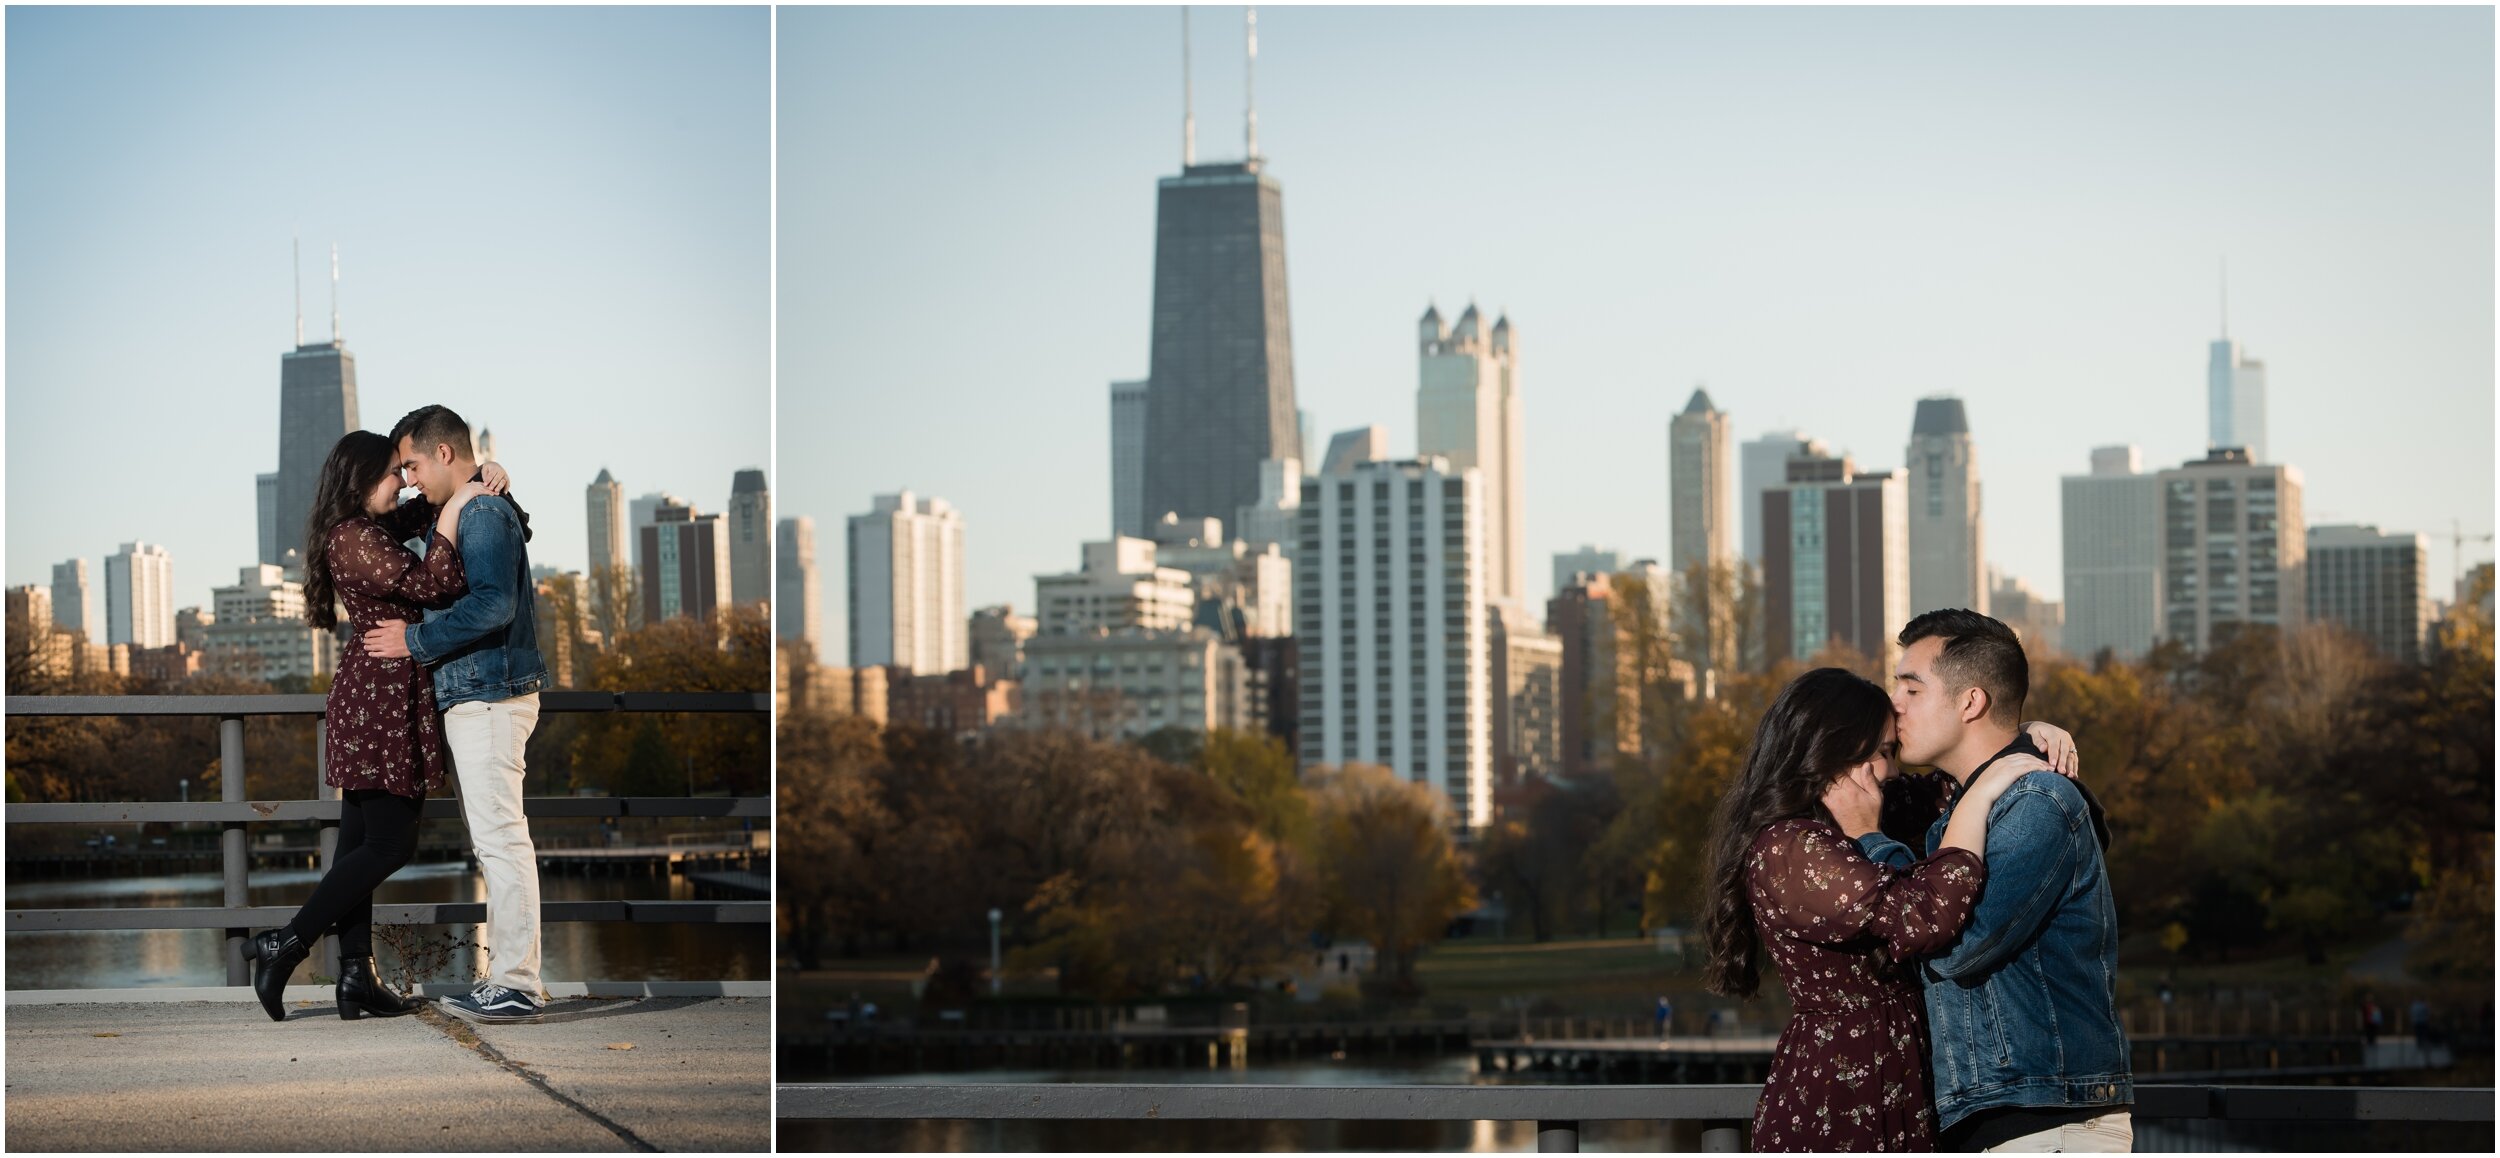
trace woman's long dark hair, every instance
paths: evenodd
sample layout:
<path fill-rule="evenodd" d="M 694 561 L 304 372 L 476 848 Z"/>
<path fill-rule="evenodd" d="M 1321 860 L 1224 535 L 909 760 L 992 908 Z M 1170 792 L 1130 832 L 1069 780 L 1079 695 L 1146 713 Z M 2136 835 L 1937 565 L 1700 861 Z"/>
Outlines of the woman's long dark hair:
<path fill-rule="evenodd" d="M 328 557 L 329 532 L 341 523 L 365 514 L 364 499 L 392 467 L 396 449 L 389 439 L 368 431 L 359 430 L 346 433 L 334 446 L 320 471 L 305 531 L 304 575 L 307 620 L 315 629 L 329 630 L 336 626 L 336 590 Z"/>
<path fill-rule="evenodd" d="M 1842 668 L 1810 670 L 1788 684 L 1762 716 L 1746 764 L 1719 804 L 1711 829 L 1705 884 L 1703 931 L 1710 952 L 1704 979 L 1710 991 L 1724 996 L 1753 997 L 1759 989 L 1761 952 L 1747 888 L 1745 860 L 1754 840 L 1769 824 L 1809 816 L 1830 819 L 1819 798 L 1838 775 L 1875 755 L 1893 711 L 1888 695 L 1878 685 Z"/>

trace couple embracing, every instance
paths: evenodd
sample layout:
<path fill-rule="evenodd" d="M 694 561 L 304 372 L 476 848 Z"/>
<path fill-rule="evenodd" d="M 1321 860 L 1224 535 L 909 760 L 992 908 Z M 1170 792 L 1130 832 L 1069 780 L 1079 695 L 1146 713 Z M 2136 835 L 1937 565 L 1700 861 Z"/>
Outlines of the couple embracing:
<path fill-rule="evenodd" d="M 2017 635 L 2001 621 L 1964 609 L 1921 614 L 1903 630 L 1893 693 L 1837 667 L 1811 670 L 1785 687 L 1762 718 L 1746 765 L 1714 820 L 1705 907 L 1709 986 L 1725 996 L 1754 996 L 1764 954 L 1777 966 L 1796 1011 L 1781 1037 L 1753 1122 L 1756 1150 L 2128 1151 L 2132 1144 L 2130 1060 L 2114 1002 L 2117 926 L 2103 855 L 2109 838 L 2099 804 L 2078 780 L 2072 738 L 2052 725 L 2020 723 L 2029 669 Z M 1903 777 L 1902 764 L 1933 764 L 1942 775 Z"/>
<path fill-rule="evenodd" d="M 306 617 L 316 629 L 335 630 L 341 604 L 357 634 L 346 646 L 326 700 L 325 783 L 341 790 L 341 819 L 334 863 L 290 923 L 247 940 L 257 997 L 272 1020 L 282 1020 L 285 983 L 325 932 L 338 936 L 337 1012 L 343 1019 L 410 1014 L 419 1004 L 384 984 L 375 970 L 371 938 L 374 891 L 414 856 L 425 798 L 456 775 L 463 815 L 487 888 L 489 976 L 470 993 L 444 999 L 448 1012 L 478 1022 L 537 1022 L 541 1013 L 538 871 L 522 800 L 525 749 L 548 676 L 534 637 L 534 591 L 527 557 L 528 517 L 509 495 L 501 466 L 476 464 L 468 425 L 447 407 L 426 406 L 401 419 L 389 436 L 354 430 L 338 441 L 322 468 L 305 532 Z M 405 487 L 416 487 L 421 497 L 399 503 Z"/>

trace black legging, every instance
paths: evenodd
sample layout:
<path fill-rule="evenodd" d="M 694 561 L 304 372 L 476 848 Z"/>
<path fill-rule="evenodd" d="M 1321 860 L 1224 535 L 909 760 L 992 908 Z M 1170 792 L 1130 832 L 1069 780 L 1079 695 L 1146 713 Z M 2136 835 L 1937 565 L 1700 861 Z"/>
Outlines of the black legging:
<path fill-rule="evenodd" d="M 412 799 L 379 790 L 346 790 L 343 795 L 339 835 L 334 863 L 287 927 L 307 947 L 324 932 L 336 932 L 342 959 L 371 957 L 372 895 L 385 879 L 407 864 L 415 852 L 424 799 L 422 795 Z"/>

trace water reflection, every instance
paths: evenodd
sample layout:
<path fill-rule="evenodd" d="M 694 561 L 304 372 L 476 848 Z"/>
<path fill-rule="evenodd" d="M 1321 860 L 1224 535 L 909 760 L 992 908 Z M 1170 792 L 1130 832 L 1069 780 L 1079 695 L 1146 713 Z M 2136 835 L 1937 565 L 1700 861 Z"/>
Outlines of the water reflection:
<path fill-rule="evenodd" d="M 543 973 L 548 980 L 755 980 L 769 977 L 768 925 L 678 925 L 617 922 L 562 922 L 543 925 Z M 173 930 L 9 932 L 5 939 L 6 986 L 10 989 L 216 986 L 225 984 L 220 930 Z M 214 872 L 150 877 L 30 881 L 6 886 L 9 908 L 212 907 L 222 903 L 222 881 Z M 457 862 L 411 865 L 389 879 L 375 896 L 381 904 L 484 901 L 483 877 Z M 694 899 L 691 883 L 682 877 L 578 877 L 542 875 L 542 898 L 547 901 Z M 315 870 L 271 870 L 252 873 L 249 894 L 252 905 L 293 907 L 305 901 L 321 874 Z M 477 941 L 477 926 L 427 926 L 421 935 Z M 377 950 L 389 970 L 391 952 L 377 940 Z M 433 979 L 452 980 L 456 964 Z M 470 964 L 483 964 L 472 950 Z"/>

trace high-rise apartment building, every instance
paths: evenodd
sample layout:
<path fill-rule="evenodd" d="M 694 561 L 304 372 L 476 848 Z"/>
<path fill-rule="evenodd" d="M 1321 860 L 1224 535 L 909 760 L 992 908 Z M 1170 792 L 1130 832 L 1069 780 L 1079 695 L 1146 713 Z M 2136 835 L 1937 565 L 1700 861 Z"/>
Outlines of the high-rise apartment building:
<path fill-rule="evenodd" d="M 1476 829 L 1490 822 L 1492 805 L 1491 674 L 1482 475 L 1439 458 L 1356 464 L 1347 473 L 1325 474 L 1304 484 L 1293 581 L 1299 661 L 1299 759 L 1305 765 L 1374 762 L 1444 794 L 1453 823 Z"/>
<path fill-rule="evenodd" d="M 2381 654 L 2402 664 L 2420 662 L 2431 618 L 2427 581 L 2427 537 L 2421 534 L 2386 533 L 2371 525 L 2325 525 L 2307 529 L 2306 612 L 2311 620 L 2337 623 L 2370 640 Z"/>
<path fill-rule="evenodd" d="M 259 564 L 240 568 L 236 584 L 212 588 L 213 619 L 201 629 L 206 667 L 262 680 L 309 679 L 335 672 L 341 651 L 337 634 L 313 628 L 306 620 L 306 597 L 303 583 L 276 564 Z M 162 646 L 178 642 L 179 629 Z"/>
<path fill-rule="evenodd" d="M 2255 462 L 2245 449 L 2233 447 L 2210 451 L 2205 459 L 2160 472 L 2164 545 L 2163 605 L 2166 637 L 2202 654 L 2213 643 L 2217 629 L 2244 623 L 2293 629 L 2305 622 L 2307 537 L 2304 531 L 2301 473 L 2292 466 Z"/>
<path fill-rule="evenodd" d="M 594 577 L 604 570 L 627 565 L 630 539 L 626 521 L 627 511 L 621 483 L 604 467 L 586 489 L 586 502 L 588 537 L 588 555 L 585 573 Z"/>
<path fill-rule="evenodd" d="M 2064 476 L 2061 481 L 2064 609 L 2063 646 L 2070 654 L 2089 660 L 2105 650 L 2122 661 L 2141 657 L 2163 635 L 2163 490 L 2159 476 L 2142 472 L 2140 452 L 2135 446 L 2107 446 L 2092 450 L 2090 474 Z"/>
<path fill-rule="evenodd" d="M 708 621 L 731 603 L 730 540 L 726 522 L 719 514 L 703 515 L 685 504 L 667 504 L 656 509 L 653 524 L 638 529 L 640 568 L 637 579 L 644 624 L 654 624 L 680 615 Z"/>
<path fill-rule="evenodd" d="M 777 639 L 803 644 L 807 662 L 821 662 L 821 588 L 811 516 L 781 518 L 776 539 L 775 599 L 772 607 Z"/>
<path fill-rule="evenodd" d="M 1788 459 L 1799 456 L 1818 457 L 1828 455 L 1828 447 L 1820 440 L 1807 437 L 1795 430 L 1774 430 L 1742 445 L 1739 452 L 1740 468 L 1739 501 L 1742 507 L 1743 549 L 1745 558 L 1759 567 L 1763 562 L 1762 493 L 1785 484 Z"/>
<path fill-rule="evenodd" d="M 728 593 L 731 604 L 765 603 L 772 595 L 771 503 L 765 475 L 761 469 L 743 469 L 736 472 L 725 518 L 729 575 Z"/>
<path fill-rule="evenodd" d="M 1676 583 L 1684 583 L 1700 569 L 1705 577 L 1734 563 L 1730 504 L 1734 450 L 1730 417 L 1714 406 L 1705 391 L 1696 387 L 1684 410 L 1671 420 L 1669 436 L 1671 543 L 1669 565 Z M 1678 658 L 1702 671 L 1732 669 L 1735 662 L 1735 609 L 1724 588 L 1705 583 L 1686 598 L 1683 610 L 1695 612 L 1677 630 Z"/>
<path fill-rule="evenodd" d="M 1132 738 L 1169 727 L 1201 732 L 1215 728 L 1246 729 L 1257 726 L 1248 713 L 1250 702 L 1248 673 L 1238 651 L 1209 629 L 1187 626 L 1171 629 L 1099 629 L 1070 634 L 1036 634 L 1025 642 L 1021 714 L 1035 726 L 1067 728 L 1101 740 Z"/>
<path fill-rule="evenodd" d="M 1615 573 L 1622 565 L 1619 551 L 1592 545 L 1584 545 L 1575 551 L 1555 553 L 1552 557 L 1552 591 L 1557 594 L 1572 584 L 1574 577 L 1579 574 L 1606 575 Z"/>
<path fill-rule="evenodd" d="M 1490 616 L 1489 653 L 1494 665 L 1490 682 L 1495 701 L 1491 724 L 1496 784 L 1512 786 L 1528 775 L 1551 779 L 1563 773 L 1560 686 L 1564 649 L 1562 640 L 1543 629 L 1529 614 L 1497 607 Z"/>
<path fill-rule="evenodd" d="M 91 582 L 86 558 L 74 558 L 53 565 L 51 572 L 51 614 L 55 624 L 65 630 L 81 633 L 86 644 L 101 644 L 106 641 L 96 588 Z"/>
<path fill-rule="evenodd" d="M 1146 537 L 1152 518 L 1160 517 L 1161 511 L 1151 516 L 1145 510 L 1145 455 L 1149 383 L 1145 381 L 1116 381 L 1110 384 L 1112 534 Z"/>
<path fill-rule="evenodd" d="M 1253 151 L 1242 162 L 1185 165 L 1182 174 L 1159 181 L 1151 347 L 1140 517 L 1151 521 L 1170 511 L 1186 518 L 1228 518 L 1257 499 L 1261 461 L 1303 458 L 1294 388 L 1280 187 Z"/>
<path fill-rule="evenodd" d="M 1900 472 L 1861 473 L 1848 456 L 1804 455 L 1789 459 L 1787 481 L 1763 495 L 1764 561 L 1764 629 L 1769 657 L 1808 660 L 1834 640 L 1846 644 L 1890 671 L 1898 657 L 1897 633 L 1912 617 L 1906 485 Z"/>
<path fill-rule="evenodd" d="M 106 644 L 128 644 L 141 647 L 162 647 L 174 642 L 171 560 L 163 546 L 134 542 L 121 544 L 119 551 L 105 560 L 105 600 Z"/>
<path fill-rule="evenodd" d="M 1017 615 L 1008 603 L 974 610 L 968 628 L 971 666 L 982 669 L 990 679 L 1017 679 L 1021 670 L 1025 644 L 1037 632 L 1038 624 L 1034 617 Z"/>
<path fill-rule="evenodd" d="M 1908 531 L 1911 556 L 1909 600 L 1915 612 L 1962 607 L 1988 614 L 1980 479 L 1964 404 L 1958 398 L 1938 397 L 1918 401 L 1908 451 Z"/>
<path fill-rule="evenodd" d="M 642 529 L 656 524 L 659 510 L 669 507 L 684 507 L 692 505 L 671 492 L 655 491 L 632 500 L 628 504 L 632 557 L 631 562 L 638 576 L 651 565 L 642 551 Z"/>
<path fill-rule="evenodd" d="M 1197 604 L 1192 575 L 1183 569 L 1159 565 L 1157 544 L 1149 540 L 1117 537 L 1108 541 L 1083 543 L 1080 571 L 1035 577 L 1037 627 L 1041 635 L 1081 634 L 1098 629 L 1173 630 L 1191 625 Z"/>
<path fill-rule="evenodd" d="M 1487 328 L 1472 302 L 1452 325 L 1445 325 L 1436 308 L 1429 307 L 1419 323 L 1418 456 L 1446 458 L 1455 470 L 1476 469 L 1482 474 L 1489 600 L 1510 605 L 1525 599 L 1521 406 L 1517 381 L 1518 361 L 1514 333 L 1505 315 Z"/>
<path fill-rule="evenodd" d="M 2240 448 L 2247 451 L 2250 462 L 2262 464 L 2268 462 L 2265 365 L 2259 360 L 2248 356 L 2238 343 L 2226 336 L 2210 342 L 2208 375 L 2209 449 Z"/>
<path fill-rule="evenodd" d="M 964 526 L 959 513 L 941 498 L 923 499 L 907 490 L 873 498 L 871 512 L 849 517 L 846 532 L 849 572 L 847 605 L 849 666 L 893 665 L 924 675 L 960 670 L 969 664 L 963 566 Z"/>

